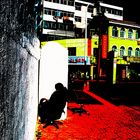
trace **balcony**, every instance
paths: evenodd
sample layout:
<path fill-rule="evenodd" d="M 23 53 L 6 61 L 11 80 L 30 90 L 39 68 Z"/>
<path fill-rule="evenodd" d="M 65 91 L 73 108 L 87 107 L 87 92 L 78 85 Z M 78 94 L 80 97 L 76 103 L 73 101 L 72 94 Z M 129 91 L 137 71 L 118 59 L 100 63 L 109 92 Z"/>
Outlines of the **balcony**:
<path fill-rule="evenodd" d="M 74 37 L 75 35 L 73 31 L 69 31 L 57 30 L 43 29 L 43 34 L 56 35 L 64 36 L 69 37 Z"/>

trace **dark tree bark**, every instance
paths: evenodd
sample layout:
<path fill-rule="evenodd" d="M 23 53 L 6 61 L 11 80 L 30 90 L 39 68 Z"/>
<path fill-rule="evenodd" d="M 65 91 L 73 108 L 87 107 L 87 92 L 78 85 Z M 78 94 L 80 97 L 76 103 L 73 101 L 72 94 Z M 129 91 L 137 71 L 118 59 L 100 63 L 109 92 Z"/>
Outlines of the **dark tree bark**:
<path fill-rule="evenodd" d="M 39 41 L 36 36 L 34 29 L 34 13 L 33 9 L 34 5 L 34 1 L 30 0 L 1 0 L 0 3 L 0 140 L 32 140 L 34 136 L 35 127 L 37 115 L 38 93 L 37 94 L 38 88 L 38 70 L 39 48 Z"/>

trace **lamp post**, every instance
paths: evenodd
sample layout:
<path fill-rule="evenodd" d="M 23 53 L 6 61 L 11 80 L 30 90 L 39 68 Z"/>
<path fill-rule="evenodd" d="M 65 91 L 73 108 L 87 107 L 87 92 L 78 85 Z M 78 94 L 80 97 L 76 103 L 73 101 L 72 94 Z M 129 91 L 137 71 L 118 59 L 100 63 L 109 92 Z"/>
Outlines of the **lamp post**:
<path fill-rule="evenodd" d="M 84 52 L 84 80 L 86 80 L 86 63 L 87 65 L 86 59 L 86 55 L 87 41 L 87 14 L 89 3 L 86 7 L 85 12 L 85 39 Z"/>

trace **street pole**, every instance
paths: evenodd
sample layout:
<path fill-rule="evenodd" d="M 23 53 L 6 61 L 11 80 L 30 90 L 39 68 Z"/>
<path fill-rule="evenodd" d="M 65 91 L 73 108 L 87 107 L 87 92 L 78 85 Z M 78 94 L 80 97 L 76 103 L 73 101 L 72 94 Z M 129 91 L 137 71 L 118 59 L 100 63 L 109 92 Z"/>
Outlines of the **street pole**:
<path fill-rule="evenodd" d="M 85 39 L 84 52 L 84 79 L 86 82 L 86 63 L 87 65 L 86 59 L 86 55 L 87 41 L 87 14 L 89 3 L 86 7 L 85 12 Z"/>
<path fill-rule="evenodd" d="M 99 81 L 101 76 L 101 69 L 103 65 L 103 64 L 107 58 L 107 54 L 108 40 L 108 36 L 107 38 L 108 34 L 108 20 L 105 16 L 104 13 L 100 13 L 98 21 L 99 23 L 98 22 L 99 26 L 98 35 L 99 36 L 98 41 L 98 57 L 97 72 L 97 81 Z M 106 36 L 106 40 L 104 39 Z M 104 50 L 105 48 L 105 52 Z"/>

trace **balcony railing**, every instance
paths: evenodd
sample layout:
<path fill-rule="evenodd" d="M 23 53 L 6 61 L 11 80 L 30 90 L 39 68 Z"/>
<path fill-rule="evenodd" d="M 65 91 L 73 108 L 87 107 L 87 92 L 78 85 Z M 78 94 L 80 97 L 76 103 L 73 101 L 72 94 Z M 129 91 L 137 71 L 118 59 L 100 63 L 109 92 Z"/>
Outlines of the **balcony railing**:
<path fill-rule="evenodd" d="M 57 35 L 69 37 L 74 37 L 75 35 L 73 31 L 68 31 L 58 30 L 54 30 L 50 31 L 52 30 L 43 29 L 43 33 L 51 35 Z M 45 30 L 46 30 L 46 31 L 45 32 Z"/>

